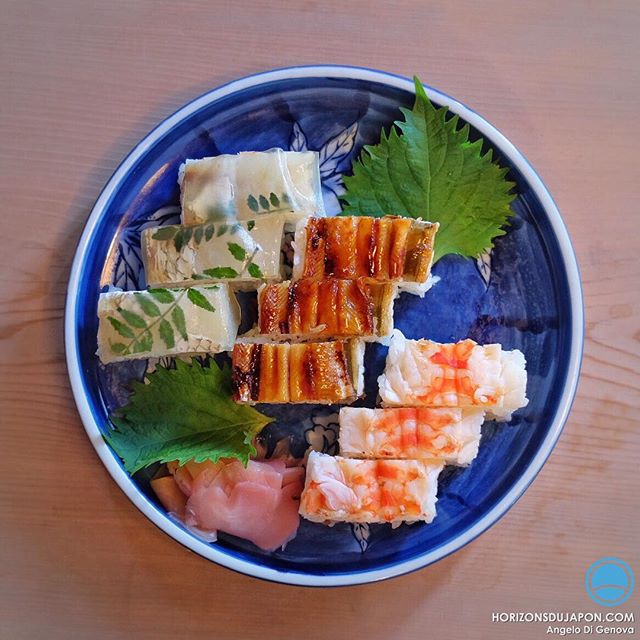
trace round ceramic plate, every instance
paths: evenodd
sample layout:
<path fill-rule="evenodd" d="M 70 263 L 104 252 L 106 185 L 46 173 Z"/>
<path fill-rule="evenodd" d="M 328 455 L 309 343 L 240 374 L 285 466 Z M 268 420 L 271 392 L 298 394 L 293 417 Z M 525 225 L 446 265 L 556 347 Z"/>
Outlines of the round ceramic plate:
<path fill-rule="evenodd" d="M 130 478 L 101 436 L 109 428 L 108 413 L 126 401 L 130 380 L 143 378 L 150 364 L 146 361 L 102 366 L 96 357 L 97 309 L 98 294 L 109 284 L 129 290 L 145 287 L 139 244 L 140 233 L 145 227 L 177 222 L 179 214 L 178 166 L 187 158 L 273 148 L 318 150 L 325 203 L 329 214 L 338 213 L 343 176 L 364 145 L 378 142 L 381 129 L 399 117 L 399 107 L 413 104 L 413 83 L 408 79 L 373 70 L 334 66 L 315 66 L 277 70 L 234 81 L 191 102 L 161 124 L 138 145 L 116 171 L 96 203 L 80 241 L 71 272 L 66 309 L 66 348 L 71 384 L 84 426 L 106 468 L 135 505 L 167 534 L 208 559 L 253 576 L 288 583 L 319 586 L 363 583 L 391 577 L 428 565 L 460 548 L 498 520 L 517 500 L 542 467 L 559 436 L 571 405 L 578 377 L 583 337 L 582 301 L 578 269 L 567 233 L 555 204 L 531 166 L 506 138 L 470 109 L 434 89 L 426 87 L 431 100 L 450 109 L 471 125 L 473 137 L 482 136 L 516 184 L 515 215 L 507 234 L 497 240 L 493 251 L 474 260 L 446 255 L 433 268 L 440 281 L 423 299 L 403 293 L 396 303 L 395 323 L 408 337 L 450 342 L 469 336 L 480 343 L 500 342 L 506 349 L 521 349 L 527 358 L 529 405 L 506 424 L 485 423 L 478 457 L 467 469 L 446 468 L 439 485 L 436 520 L 431 524 L 406 526 L 338 524 L 332 528 L 302 520 L 297 537 L 282 550 L 268 554 L 244 540 L 221 534 L 217 543 L 205 543 L 167 516 L 149 488 L 150 469 Z M 264 406 L 259 409 L 278 419 L 266 429 L 262 442 L 268 453 L 301 455 L 308 446 L 330 453 L 337 453 L 335 408 L 312 406 Z M 366 355 L 366 406 L 372 406 L 377 394 L 376 379 L 383 367 L 386 347 L 370 343 Z M 244 317 L 251 323 L 250 300 Z"/>

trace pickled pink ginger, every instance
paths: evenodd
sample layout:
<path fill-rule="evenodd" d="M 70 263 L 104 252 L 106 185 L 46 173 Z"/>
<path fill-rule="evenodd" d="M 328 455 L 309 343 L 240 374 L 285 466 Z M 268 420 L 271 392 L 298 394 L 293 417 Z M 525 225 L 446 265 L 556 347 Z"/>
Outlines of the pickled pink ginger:
<path fill-rule="evenodd" d="M 238 459 L 215 463 L 189 464 L 172 470 L 178 485 L 185 495 L 184 520 L 186 525 L 202 531 L 220 531 L 249 540 L 262 549 L 271 551 L 282 547 L 296 535 L 299 524 L 299 497 L 303 488 L 303 469 L 299 467 L 287 468 L 283 460 L 258 461 L 250 460 L 246 469 Z M 188 471 L 192 479 L 190 483 L 179 477 Z"/>

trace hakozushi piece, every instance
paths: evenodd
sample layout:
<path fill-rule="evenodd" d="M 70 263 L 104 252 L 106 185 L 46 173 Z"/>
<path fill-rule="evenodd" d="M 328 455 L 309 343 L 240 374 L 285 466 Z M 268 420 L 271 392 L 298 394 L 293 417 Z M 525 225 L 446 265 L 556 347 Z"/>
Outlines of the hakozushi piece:
<path fill-rule="evenodd" d="M 374 409 L 345 407 L 340 410 L 339 420 L 340 424 L 339 439 L 340 453 L 343 457 L 373 459 L 423 459 L 430 458 L 442 460 L 447 464 L 466 466 L 476 457 L 481 437 L 481 428 L 484 418 L 484 410 L 475 408 L 437 408 L 415 407 Z"/>
<path fill-rule="evenodd" d="M 406 218 L 387 216 L 378 218 L 368 217 L 340 217 L 311 218 L 298 224 L 295 238 L 294 279 L 335 277 L 349 279 L 364 278 L 381 282 L 397 282 L 401 288 L 406 287 L 414 293 L 421 293 L 430 286 L 429 278 L 433 257 L 434 238 L 439 224 Z"/>
<path fill-rule="evenodd" d="M 232 377 L 234 400 L 244 403 L 313 403 L 326 404 L 351 402 L 363 394 L 363 368 L 364 344 L 358 340 L 329 342 L 289 344 L 263 343 L 239 343 L 234 346 L 232 357 Z"/>
<path fill-rule="evenodd" d="M 393 302 L 397 292 L 396 286 L 389 283 L 368 283 L 363 280 L 346 280 L 335 278 L 329 278 L 323 280 L 305 279 L 292 282 L 266 284 L 258 291 L 259 332 L 274 338 L 317 339 L 325 337 L 360 337 L 371 339 L 389 336 L 393 329 Z"/>
<path fill-rule="evenodd" d="M 212 354 L 231 350 L 237 335 L 240 318 L 240 309 L 235 297 L 224 284 L 186 289 L 152 289 L 145 291 L 116 291 L 101 294 L 98 303 L 99 328 L 98 333 L 98 355 L 103 364 L 130 359 L 193 354 Z"/>
<path fill-rule="evenodd" d="M 311 451 L 307 462 L 305 487 L 301 497 L 300 514 L 311 521 L 329 524 L 340 522 L 371 523 L 390 523 L 397 525 L 403 522 L 432 521 L 436 515 L 435 507 L 438 477 L 444 465 L 443 461 L 425 460 L 359 460 L 333 456 Z"/>
<path fill-rule="evenodd" d="M 180 167 L 179 180 L 181 188 L 182 220 L 184 224 L 197 224 L 234 216 L 239 220 L 247 221 L 263 215 L 278 212 L 284 214 L 286 222 L 295 222 L 310 215 L 323 216 L 324 212 L 320 179 L 318 153 L 313 151 L 294 152 L 274 149 L 264 152 L 243 152 L 233 155 L 223 155 L 187 161 Z"/>
<path fill-rule="evenodd" d="M 428 340 L 407 340 L 397 329 L 393 334 L 384 372 L 378 379 L 380 395 L 385 406 L 466 407 L 479 407 L 487 410 L 489 416 L 501 420 L 509 420 L 513 412 L 527 405 L 526 390 L 527 378 L 525 357 L 519 350 L 504 351 L 500 344 L 479 345 L 470 339 L 450 344 L 442 344 Z"/>
<path fill-rule="evenodd" d="M 257 287 L 262 280 L 281 280 L 281 251 L 284 223 L 283 216 L 269 216 L 269 220 L 261 219 L 251 222 L 220 222 L 192 226 L 172 225 L 145 229 L 142 233 L 141 245 L 147 283 L 153 286 L 186 286 L 192 284 L 212 282 L 227 282 L 247 288 Z"/>

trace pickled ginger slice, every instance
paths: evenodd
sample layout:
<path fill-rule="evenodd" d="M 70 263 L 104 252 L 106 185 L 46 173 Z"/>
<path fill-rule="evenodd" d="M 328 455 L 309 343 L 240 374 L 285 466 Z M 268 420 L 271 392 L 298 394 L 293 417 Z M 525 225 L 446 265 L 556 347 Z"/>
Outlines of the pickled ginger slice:
<path fill-rule="evenodd" d="M 339 522 L 372 523 L 391 523 L 395 525 L 405 522 L 430 522 L 436 517 L 437 485 L 438 477 L 444 466 L 444 462 L 435 460 L 360 460 L 328 455 L 312 451 L 308 457 L 305 484 L 300 503 L 300 515 L 309 520 L 329 524 Z"/>
<path fill-rule="evenodd" d="M 235 402 L 252 404 L 257 402 L 274 403 L 309 403 L 326 404 L 351 402 L 363 394 L 364 354 L 364 345 L 360 340 L 290 344 L 260 343 L 237 343 L 234 347 L 232 357 L 232 380 Z"/>
<path fill-rule="evenodd" d="M 198 535 L 215 533 L 220 531 L 249 540 L 264 550 L 274 550 L 282 547 L 296 535 L 299 524 L 298 508 L 302 485 L 301 474 L 292 469 L 287 469 L 283 461 L 249 461 L 246 467 L 238 460 L 222 460 L 216 463 L 188 463 L 182 468 L 190 478 L 190 487 L 185 492 L 186 499 L 183 507 L 184 523 Z M 158 492 L 159 487 L 152 482 L 152 486 L 165 506 L 167 501 L 164 495 Z M 177 500 L 178 507 L 183 503 Z"/>
<path fill-rule="evenodd" d="M 237 335 L 240 319 L 240 309 L 235 297 L 226 284 L 188 289 L 153 289 L 146 291 L 114 291 L 100 294 L 98 305 L 98 356 L 103 363 L 142 358 L 181 355 L 213 354 L 232 349 Z"/>
<path fill-rule="evenodd" d="M 294 223 L 311 215 L 323 217 L 324 213 L 320 178 L 318 153 L 313 151 L 296 152 L 274 149 L 264 152 L 243 152 L 233 155 L 223 155 L 187 161 L 180 167 L 179 180 L 181 190 L 182 220 L 183 224 L 199 224 L 233 216 L 242 221 L 252 220 L 263 215 L 278 212 L 283 214 L 287 223 Z"/>
<path fill-rule="evenodd" d="M 153 286 L 186 286 L 196 283 L 227 282 L 247 288 L 256 288 L 262 280 L 281 280 L 281 251 L 283 236 L 284 220 L 283 216 L 270 216 L 251 223 L 210 223 L 192 226 L 174 225 L 149 228 L 142 232 L 141 245 L 147 283 Z"/>
<path fill-rule="evenodd" d="M 384 459 L 422 459 L 429 458 L 441 460 L 448 464 L 466 466 L 477 456 L 485 410 L 474 408 L 434 408 L 418 407 L 374 409 L 345 407 L 340 410 L 339 419 L 340 424 L 339 437 L 340 454 L 347 458 Z"/>
<path fill-rule="evenodd" d="M 305 279 L 296 281 L 264 285 L 258 292 L 259 332 L 277 339 L 317 339 L 326 337 L 375 339 L 390 336 L 393 329 L 393 303 L 398 287 L 389 283 L 368 283 L 363 280 L 350 280 L 328 278 L 323 280 Z"/>
<path fill-rule="evenodd" d="M 378 379 L 380 395 L 385 406 L 464 407 L 479 407 L 487 410 L 488 417 L 500 420 L 510 420 L 513 412 L 527 405 L 526 390 L 527 378 L 525 357 L 519 350 L 503 351 L 500 344 L 479 345 L 470 339 L 451 344 L 442 344 L 428 340 L 407 340 L 397 329 L 393 334 L 384 372 Z"/>
<path fill-rule="evenodd" d="M 391 216 L 377 218 L 369 217 L 340 217 L 310 218 L 299 223 L 296 230 L 293 274 L 295 279 L 306 278 L 320 279 L 330 277 L 352 279 L 361 278 L 381 282 L 397 282 L 400 286 L 409 285 L 410 292 L 420 294 L 430 286 L 429 278 L 433 257 L 434 238 L 439 224 L 406 218 Z"/>

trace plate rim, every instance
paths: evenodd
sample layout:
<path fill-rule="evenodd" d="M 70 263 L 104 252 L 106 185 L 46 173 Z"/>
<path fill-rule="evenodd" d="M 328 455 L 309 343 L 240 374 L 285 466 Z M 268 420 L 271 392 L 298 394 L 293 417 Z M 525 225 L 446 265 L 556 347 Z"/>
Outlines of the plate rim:
<path fill-rule="evenodd" d="M 85 390 L 76 332 L 77 295 L 87 251 L 96 227 L 112 197 L 134 164 L 160 139 L 196 111 L 226 96 L 272 81 L 318 77 L 363 80 L 380 83 L 414 93 L 414 82 L 407 77 L 384 71 L 364 67 L 331 64 L 283 67 L 242 77 L 223 84 L 190 101 L 163 120 L 140 141 L 122 161 L 104 187 L 92 208 L 75 251 L 67 288 L 64 318 L 64 336 L 67 368 L 74 399 L 86 433 L 103 464 L 115 482 L 136 507 L 159 528 L 178 542 L 207 559 L 246 575 L 280 583 L 302 586 L 344 586 L 370 583 L 402 575 L 423 568 L 440 560 L 465 546 L 497 522 L 523 494 L 541 470 L 556 444 L 569 414 L 576 393 L 582 359 L 584 335 L 584 315 L 582 285 L 577 261 L 568 232 L 557 206 L 542 180 L 524 155 L 496 128 L 472 109 L 450 96 L 432 87 L 426 87 L 436 101 L 458 114 L 492 142 L 518 169 L 541 202 L 556 238 L 567 277 L 571 318 L 571 343 L 565 383 L 558 407 L 548 432 L 533 458 L 510 490 L 477 522 L 447 542 L 431 551 L 408 560 L 381 568 L 327 575 L 321 575 L 270 568 L 236 557 L 198 540 L 180 527 L 154 506 L 139 490 L 131 478 L 115 460 L 99 429 Z"/>

